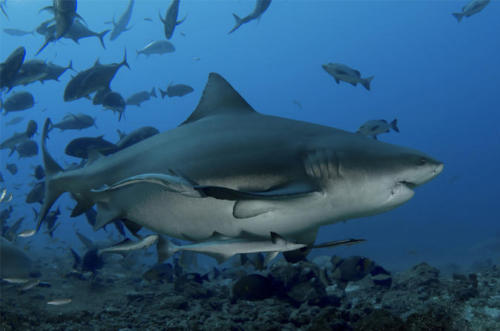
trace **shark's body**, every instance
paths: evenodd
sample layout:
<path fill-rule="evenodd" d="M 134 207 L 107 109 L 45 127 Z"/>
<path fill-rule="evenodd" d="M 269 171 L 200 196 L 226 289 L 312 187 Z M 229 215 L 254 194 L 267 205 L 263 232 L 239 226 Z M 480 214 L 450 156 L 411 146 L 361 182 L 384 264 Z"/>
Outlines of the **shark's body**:
<path fill-rule="evenodd" d="M 345 220 L 384 212 L 403 204 L 413 196 L 412 188 L 431 179 L 441 172 L 443 164 L 415 150 L 388 144 L 334 128 L 257 113 L 246 102 L 220 75 L 211 74 L 198 106 L 191 116 L 179 127 L 154 136 L 106 157 L 91 157 L 84 168 L 64 172 L 47 152 L 44 139 L 42 147 L 46 171 L 46 198 L 39 217 L 39 223 L 60 194 L 69 191 L 78 203 L 71 216 L 79 215 L 97 203 L 98 215 L 95 227 L 99 228 L 116 219 L 124 219 L 162 234 L 198 242 L 213 239 L 214 232 L 226 238 L 271 240 L 270 233 L 275 233 L 292 242 L 309 245 L 315 241 L 317 231 L 320 226 Z M 45 125 L 43 137 L 49 124 L 49 120 Z"/>

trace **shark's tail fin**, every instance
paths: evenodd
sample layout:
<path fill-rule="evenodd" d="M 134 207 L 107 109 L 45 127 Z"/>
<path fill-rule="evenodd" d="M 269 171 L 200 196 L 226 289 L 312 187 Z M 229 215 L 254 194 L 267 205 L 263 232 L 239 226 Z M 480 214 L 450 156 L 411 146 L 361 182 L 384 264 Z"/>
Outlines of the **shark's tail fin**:
<path fill-rule="evenodd" d="M 162 99 L 166 96 L 164 95 L 167 95 L 167 90 L 164 91 L 159 88 L 158 88 L 160 92 Z"/>
<path fill-rule="evenodd" d="M 155 87 L 153 87 L 150 93 L 150 95 L 156 98 L 157 98 L 157 96 L 156 92 Z"/>
<path fill-rule="evenodd" d="M 399 133 L 400 132 L 398 127 L 397 124 L 397 119 L 394 119 L 390 124 L 391 128 L 395 131 Z"/>
<path fill-rule="evenodd" d="M 169 258 L 175 253 L 178 251 L 179 246 L 176 245 L 167 239 L 160 235 L 158 240 L 157 247 L 158 263 L 161 263 Z"/>
<path fill-rule="evenodd" d="M 370 90 L 370 86 L 372 79 L 373 81 L 374 76 L 370 76 L 372 77 L 365 78 L 361 80 L 361 84 L 368 90 Z"/>
<path fill-rule="evenodd" d="M 44 124 L 42 135 L 41 148 L 45 171 L 46 175 L 45 180 L 45 191 L 44 200 L 36 221 L 37 223 L 36 230 L 38 231 L 42 224 L 43 219 L 45 218 L 51 207 L 61 194 L 65 192 L 57 179 L 58 175 L 62 173 L 63 171 L 62 167 L 56 162 L 48 152 L 46 146 L 46 141 L 49 129 L 51 125 L 51 121 L 47 118 Z"/>
<path fill-rule="evenodd" d="M 110 32 L 110 29 L 106 29 L 108 30 L 105 30 L 97 34 L 97 38 L 98 37 L 103 48 L 106 49 L 106 47 L 104 43 L 104 38 L 106 35 L 106 34 Z"/>
<path fill-rule="evenodd" d="M 233 13 L 233 18 L 234 16 L 236 23 L 235 21 L 235 26 L 227 33 L 230 34 L 236 30 L 243 24 L 243 20 L 237 15 Z"/>
<path fill-rule="evenodd" d="M 463 13 L 452 13 L 452 15 L 456 18 L 458 22 L 462 22 L 461 21 L 464 15 Z"/>
<path fill-rule="evenodd" d="M 127 61 L 127 56 L 126 49 L 124 49 L 124 56 L 122 62 L 119 64 L 120 66 L 125 65 L 129 70 L 130 68 L 130 67 Z"/>

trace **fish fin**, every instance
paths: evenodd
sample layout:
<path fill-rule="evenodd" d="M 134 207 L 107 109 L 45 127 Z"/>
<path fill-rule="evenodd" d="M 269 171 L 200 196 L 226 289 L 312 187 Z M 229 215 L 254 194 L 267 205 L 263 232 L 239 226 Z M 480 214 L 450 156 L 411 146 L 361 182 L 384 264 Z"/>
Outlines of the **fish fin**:
<path fill-rule="evenodd" d="M 83 24 L 87 25 L 86 21 L 85 20 L 82 16 L 77 13 L 75 13 L 75 17 L 81 20 Z"/>
<path fill-rule="evenodd" d="M 462 14 L 464 13 L 452 13 L 452 15 L 456 18 L 458 22 L 462 22 L 461 21 L 464 15 Z"/>
<path fill-rule="evenodd" d="M 39 10 L 39 14 L 40 13 L 43 11 L 47 11 L 54 12 L 54 7 L 52 6 L 49 6 L 45 7 Z"/>
<path fill-rule="evenodd" d="M 372 76 L 361 80 L 361 84 L 368 90 L 370 90 L 370 86 L 372 79 L 373 81 L 374 76 Z"/>
<path fill-rule="evenodd" d="M 235 20 L 235 26 L 227 33 L 230 34 L 236 30 L 243 24 L 243 20 L 237 15 L 233 13 L 233 16 Z"/>
<path fill-rule="evenodd" d="M 77 230 L 76 234 L 79 239 L 84 245 L 87 249 L 92 249 L 94 246 L 93 242 L 85 236 L 79 232 Z"/>
<path fill-rule="evenodd" d="M 184 22 L 187 18 L 187 13 L 186 16 L 182 19 L 181 20 L 176 22 L 176 25 L 179 25 Z"/>
<path fill-rule="evenodd" d="M 167 96 L 167 90 L 164 91 L 159 88 L 159 90 L 162 98 L 163 100 L 166 94 Z"/>
<path fill-rule="evenodd" d="M 194 186 L 195 189 L 207 196 L 218 199 L 235 201 L 240 200 L 277 200 L 291 198 L 296 198 L 317 191 L 317 188 L 313 187 L 310 183 L 297 182 L 272 188 L 266 191 L 242 191 L 224 187 L 214 186 Z"/>
<path fill-rule="evenodd" d="M 156 93 L 155 87 L 152 87 L 152 89 L 150 93 L 150 95 L 156 98 L 157 98 L 157 94 Z"/>
<path fill-rule="evenodd" d="M 80 215 L 84 213 L 88 210 L 94 205 L 94 201 L 84 196 L 76 197 L 74 194 L 73 197 L 77 202 L 77 204 L 73 209 L 71 213 L 71 217 L 75 217 Z"/>
<path fill-rule="evenodd" d="M 127 57 L 126 48 L 124 48 L 124 56 L 122 61 L 119 65 L 121 66 L 124 65 L 129 69 L 130 69 L 130 67 L 127 61 Z"/>
<path fill-rule="evenodd" d="M 46 143 L 48 132 L 51 122 L 49 118 L 47 118 L 44 124 L 42 134 L 41 149 L 45 172 L 45 189 L 44 200 L 38 216 L 36 230 L 38 231 L 40 228 L 43 220 L 46 216 L 52 206 L 59 196 L 66 191 L 61 182 L 57 178 L 63 171 L 62 167 L 56 162 L 48 152 L 46 147 Z"/>
<path fill-rule="evenodd" d="M 256 112 L 241 96 L 222 76 L 216 73 L 210 73 L 205 87 L 199 102 L 193 113 L 181 125 L 193 122 L 206 117 L 221 114 L 251 114 Z"/>
<path fill-rule="evenodd" d="M 163 19 L 160 12 L 157 14 L 159 14 L 159 18 L 162 23 L 165 24 L 166 23 L 166 19 Z"/>
<path fill-rule="evenodd" d="M 334 78 L 337 84 L 341 83 L 339 82 L 341 81 L 337 78 Z"/>
<path fill-rule="evenodd" d="M 281 245 L 287 242 L 286 241 L 286 240 L 278 234 L 274 232 L 271 232 L 270 235 L 272 243 L 275 244 Z"/>
<path fill-rule="evenodd" d="M 106 47 L 104 43 L 104 38 L 108 32 L 109 33 L 112 30 L 108 29 L 106 30 L 105 30 L 97 34 L 97 38 L 98 37 L 103 48 L 106 49 Z"/>
<path fill-rule="evenodd" d="M 137 238 L 138 238 L 142 237 L 138 235 L 138 233 L 142 228 L 142 226 L 136 223 L 126 219 L 122 219 L 121 221 L 129 231 L 133 235 Z"/>
<path fill-rule="evenodd" d="M 400 132 L 398 127 L 397 124 L 397 119 L 394 119 L 390 124 L 392 129 L 395 131 L 399 133 Z"/>
<path fill-rule="evenodd" d="M 87 165 L 89 165 L 104 157 L 98 150 L 93 149 L 88 152 L 88 156 Z"/>
<path fill-rule="evenodd" d="M 233 216 L 238 219 L 243 219 L 252 218 L 260 215 L 266 213 L 276 210 L 277 208 L 276 204 L 272 201 L 260 200 L 239 200 L 241 201 L 236 201 L 233 207 Z"/>
<path fill-rule="evenodd" d="M 265 254 L 264 261 L 264 266 L 267 266 L 279 253 L 279 251 L 275 251 L 273 252 L 269 252 Z"/>
<path fill-rule="evenodd" d="M 97 216 L 96 223 L 94 226 L 94 230 L 98 230 L 99 229 L 105 225 L 121 217 L 122 213 L 120 210 L 109 207 L 107 203 L 103 202 L 97 202 Z"/>
<path fill-rule="evenodd" d="M 163 236 L 159 235 L 157 246 L 158 263 L 161 263 L 169 258 L 176 252 L 177 252 L 179 247 L 167 239 L 166 240 Z"/>

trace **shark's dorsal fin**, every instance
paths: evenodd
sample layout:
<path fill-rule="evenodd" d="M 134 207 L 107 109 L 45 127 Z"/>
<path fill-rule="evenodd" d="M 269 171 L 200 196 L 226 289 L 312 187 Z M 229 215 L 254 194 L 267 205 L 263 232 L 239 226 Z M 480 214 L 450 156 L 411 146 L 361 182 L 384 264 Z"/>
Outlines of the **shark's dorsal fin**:
<path fill-rule="evenodd" d="M 222 76 L 216 73 L 210 73 L 208 80 L 199 103 L 196 108 L 186 121 L 184 121 L 181 125 L 193 122 L 205 117 L 226 113 L 237 114 L 243 114 L 254 113 L 255 111 L 241 96 Z"/>

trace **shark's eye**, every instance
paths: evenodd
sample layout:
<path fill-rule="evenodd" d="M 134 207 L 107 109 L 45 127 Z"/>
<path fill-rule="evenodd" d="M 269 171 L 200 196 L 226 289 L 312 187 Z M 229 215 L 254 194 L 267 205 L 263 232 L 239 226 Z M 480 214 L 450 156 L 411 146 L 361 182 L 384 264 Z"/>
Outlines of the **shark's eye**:
<path fill-rule="evenodd" d="M 418 165 L 425 165 L 427 163 L 427 159 L 423 157 L 421 157 L 418 161 Z"/>

